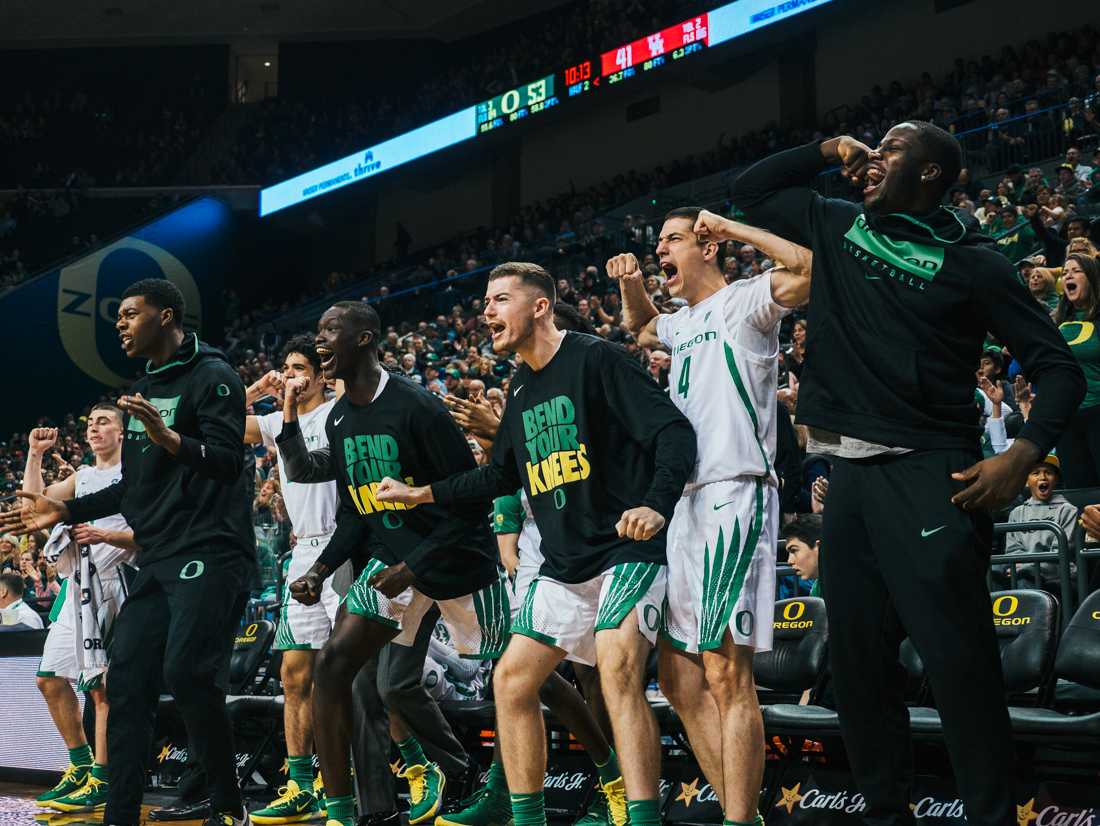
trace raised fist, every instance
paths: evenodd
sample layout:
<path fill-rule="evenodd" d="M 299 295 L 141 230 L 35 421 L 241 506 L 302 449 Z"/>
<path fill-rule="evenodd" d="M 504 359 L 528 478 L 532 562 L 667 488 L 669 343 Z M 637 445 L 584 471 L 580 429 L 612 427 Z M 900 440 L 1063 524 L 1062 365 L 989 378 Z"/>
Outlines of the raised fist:
<path fill-rule="evenodd" d="M 638 260 L 634 254 L 630 253 L 622 253 L 611 258 L 607 261 L 606 270 L 608 275 L 612 280 L 642 278 L 642 273 Z"/>

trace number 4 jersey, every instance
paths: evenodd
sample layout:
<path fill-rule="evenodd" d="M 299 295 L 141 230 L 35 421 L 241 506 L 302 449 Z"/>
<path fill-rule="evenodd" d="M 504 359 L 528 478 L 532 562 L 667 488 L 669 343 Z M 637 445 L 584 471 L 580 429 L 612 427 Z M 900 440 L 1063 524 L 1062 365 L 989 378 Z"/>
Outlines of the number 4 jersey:
<path fill-rule="evenodd" d="M 773 301 L 769 272 L 750 279 L 736 281 L 695 305 L 658 318 L 656 333 L 672 355 L 669 392 L 672 400 L 695 428 L 698 446 L 697 463 L 690 482 L 703 484 L 740 477 L 765 477 L 774 485 L 778 485 L 774 467 L 776 442 L 778 325 L 789 311 Z"/>

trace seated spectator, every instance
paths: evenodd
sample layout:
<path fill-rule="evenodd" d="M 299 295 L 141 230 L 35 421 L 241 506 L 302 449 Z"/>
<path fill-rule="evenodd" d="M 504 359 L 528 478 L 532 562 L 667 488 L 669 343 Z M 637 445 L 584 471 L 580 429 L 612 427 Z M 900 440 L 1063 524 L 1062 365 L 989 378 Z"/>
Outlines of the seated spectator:
<path fill-rule="evenodd" d="M 997 217 L 990 226 L 990 233 L 996 240 L 998 249 L 1014 263 L 1031 254 L 1039 243 L 1033 228 L 1019 214 L 1016 206 L 1009 204 L 1001 207 Z"/>
<path fill-rule="evenodd" d="M 1009 524 L 1033 521 L 1051 522 L 1061 528 L 1068 538 L 1072 535 L 1077 518 L 1077 508 L 1054 490 L 1060 486 L 1061 477 L 1059 456 L 1052 454 L 1034 466 L 1028 475 L 1027 486 L 1030 496 L 1026 501 L 1012 510 L 1008 520 Z M 1055 535 L 1046 531 L 1016 531 L 1007 534 L 1005 554 L 1043 553 L 1057 551 L 1058 547 Z M 1040 579 L 1036 582 L 1034 566 L 1017 566 L 1017 582 L 1023 587 L 1040 587 L 1054 590 L 1058 589 L 1058 564 L 1053 562 L 1042 562 L 1040 566 Z M 1006 565 L 1001 567 L 1000 573 L 1007 574 L 1011 566 Z"/>
<path fill-rule="evenodd" d="M 1058 182 L 1054 188 L 1054 192 L 1065 197 L 1071 202 L 1075 201 L 1084 191 L 1084 186 L 1077 177 L 1075 168 L 1069 164 L 1062 164 L 1057 168 L 1058 178 Z"/>
<path fill-rule="evenodd" d="M 23 600 L 24 584 L 23 578 L 17 574 L 10 572 L 0 573 L 0 625 L 6 630 L 25 630 L 42 629 L 44 625 L 42 618 Z"/>
<path fill-rule="evenodd" d="M 805 319 L 799 319 L 794 322 L 791 333 L 792 344 L 783 354 L 784 365 L 789 373 L 795 376 L 800 377 L 806 353 L 806 341 L 807 323 Z"/>
<path fill-rule="evenodd" d="M 809 586 L 809 596 L 821 596 L 819 577 L 819 561 L 822 518 L 819 513 L 799 515 L 782 529 L 782 535 L 786 541 L 787 562 L 795 571 L 802 583 Z"/>
<path fill-rule="evenodd" d="M 1037 266 L 1036 255 L 1020 261 L 1020 274 L 1034 299 L 1049 312 L 1053 312 L 1056 308 L 1060 299 L 1056 287 L 1056 278 L 1049 268 Z"/>

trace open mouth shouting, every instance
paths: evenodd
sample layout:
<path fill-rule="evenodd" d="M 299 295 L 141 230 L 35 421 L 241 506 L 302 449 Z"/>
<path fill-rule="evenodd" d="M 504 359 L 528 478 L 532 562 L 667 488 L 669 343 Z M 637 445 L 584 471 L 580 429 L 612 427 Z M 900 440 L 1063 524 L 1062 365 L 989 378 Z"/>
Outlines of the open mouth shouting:
<path fill-rule="evenodd" d="M 504 322 L 496 320 L 487 320 L 486 325 L 489 331 L 494 348 L 504 343 L 507 328 Z"/>
<path fill-rule="evenodd" d="M 1040 497 L 1045 497 L 1050 494 L 1053 489 L 1053 482 L 1045 479 L 1040 481 L 1036 485 L 1036 491 Z"/>
<path fill-rule="evenodd" d="M 682 280 L 679 274 L 677 266 L 670 261 L 666 260 L 660 262 L 660 266 L 666 277 L 666 285 L 670 290 L 680 285 Z"/>
<path fill-rule="evenodd" d="M 867 198 L 874 196 L 880 189 L 885 179 L 886 175 L 885 171 L 880 166 L 872 165 L 867 168 L 865 175 L 865 184 L 863 190 L 864 197 Z"/>
<path fill-rule="evenodd" d="M 128 333 L 122 331 L 119 335 L 121 346 L 125 353 L 129 354 L 133 348 L 133 337 Z"/>
<path fill-rule="evenodd" d="M 320 364 L 322 370 L 326 377 L 330 377 L 336 365 L 336 357 L 334 352 L 329 348 L 322 346 L 316 346 L 315 350 L 321 361 Z"/>

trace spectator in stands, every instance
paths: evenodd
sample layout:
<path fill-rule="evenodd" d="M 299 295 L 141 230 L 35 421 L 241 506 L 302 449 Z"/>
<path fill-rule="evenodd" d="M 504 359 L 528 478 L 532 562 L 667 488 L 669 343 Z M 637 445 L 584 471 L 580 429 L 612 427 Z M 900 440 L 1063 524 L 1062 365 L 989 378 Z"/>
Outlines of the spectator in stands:
<path fill-rule="evenodd" d="M 1067 256 L 1062 275 L 1063 295 L 1054 314 L 1054 319 L 1085 374 L 1087 385 L 1086 396 L 1058 445 L 1058 453 L 1066 486 L 1071 488 L 1100 486 L 1100 333 L 1095 326 L 1100 309 L 1100 264 L 1095 256 L 1074 252 Z"/>
<path fill-rule="evenodd" d="M 10 535 L 4 535 L 0 537 L 0 572 L 7 570 L 15 570 L 19 567 L 18 556 L 18 543 L 16 538 Z"/>
<path fill-rule="evenodd" d="M 17 574 L 10 572 L 5 572 L 0 575 L 0 626 L 5 630 L 23 630 L 42 629 L 44 625 L 42 618 L 23 599 L 23 579 Z"/>
<path fill-rule="evenodd" d="M 1091 175 L 1094 168 L 1081 162 L 1081 151 L 1079 146 L 1073 144 L 1066 152 L 1065 163 L 1073 169 L 1075 175 L 1084 187 L 1091 186 Z"/>
<path fill-rule="evenodd" d="M 1059 457 L 1052 453 L 1033 467 L 1027 478 L 1027 488 L 1031 497 L 1012 510 L 1008 520 L 1010 524 L 1034 521 L 1052 522 L 1063 530 L 1067 538 L 1072 536 L 1078 513 L 1077 508 L 1055 491 L 1060 485 L 1061 478 Z M 1005 554 L 1043 553 L 1059 550 L 1055 534 L 1045 531 L 1018 531 L 1007 534 Z M 1040 587 L 1057 589 L 1058 565 L 1053 562 L 1040 563 L 1040 577 L 1037 582 L 1033 566 L 1017 566 L 1017 581 L 1023 587 Z M 1006 565 L 1001 568 L 1001 574 L 1007 574 L 1011 566 Z"/>
<path fill-rule="evenodd" d="M 1033 252 L 1038 243 L 1033 229 L 1020 215 L 1016 206 L 1009 204 L 1005 204 L 999 209 L 998 216 L 991 227 L 991 233 L 997 240 L 998 249 L 1014 263 Z"/>
<path fill-rule="evenodd" d="M 979 363 L 979 377 L 983 377 L 997 384 L 1003 392 L 1003 398 L 1010 406 L 1014 406 L 1013 401 L 1014 397 L 1012 385 L 1005 379 L 1004 357 L 1000 349 L 995 347 L 987 347 L 982 354 Z"/>
<path fill-rule="evenodd" d="M 787 564 L 793 568 L 801 581 L 809 587 L 809 596 L 820 596 L 819 573 L 819 561 L 822 518 L 818 513 L 798 515 L 782 529 L 782 535 L 786 542 Z"/>
<path fill-rule="evenodd" d="M 1032 296 L 1049 311 L 1053 312 L 1056 308 L 1060 299 L 1056 289 L 1056 280 L 1051 270 L 1037 265 L 1036 256 L 1023 259 L 1020 263 L 1020 275 L 1025 282 Z"/>
<path fill-rule="evenodd" d="M 1062 163 L 1058 168 L 1058 181 L 1054 188 L 1055 193 L 1063 196 L 1071 202 L 1075 201 L 1084 191 L 1083 185 L 1076 175 L 1076 170 L 1074 166 L 1067 163 Z"/>
<path fill-rule="evenodd" d="M 805 319 L 799 319 L 794 322 L 791 332 L 791 345 L 784 353 L 784 364 L 788 372 L 799 378 L 800 376 L 806 353 L 806 339 L 807 323 Z"/>

